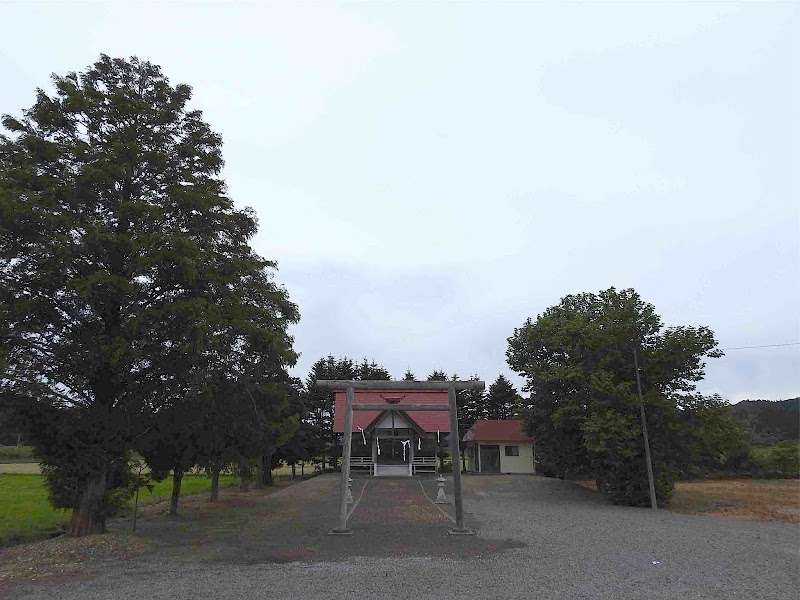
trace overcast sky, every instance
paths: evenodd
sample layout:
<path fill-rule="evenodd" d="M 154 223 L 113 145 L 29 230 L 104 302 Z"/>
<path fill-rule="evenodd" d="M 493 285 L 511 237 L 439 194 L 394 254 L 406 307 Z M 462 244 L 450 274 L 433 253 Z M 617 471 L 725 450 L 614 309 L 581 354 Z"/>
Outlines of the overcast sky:
<path fill-rule="evenodd" d="M 295 373 L 303 377 L 311 363 L 327 354 L 374 358 L 399 378 L 408 367 L 421 378 L 437 367 L 465 378 L 475 372 L 490 383 L 502 372 L 521 383 L 505 364 L 506 341 L 515 329 L 567 294 L 633 286 L 669 325 L 707 325 L 716 332 L 721 348 L 798 343 L 800 327 L 800 5 L 793 3 L 439 3 L 125 4 L 1 2 L 0 7 L 0 113 L 16 114 L 33 103 L 36 86 L 48 87 L 50 73 L 84 69 L 102 54 L 140 57 L 161 65 L 173 84 L 186 82 L 195 88 L 193 104 L 224 139 L 225 177 L 236 204 L 255 208 L 262 226 L 253 246 L 261 254 L 280 263 L 277 277 L 300 308 L 302 320 L 293 330 L 301 358 Z M 800 395 L 800 346 L 735 350 L 709 363 L 701 391 L 717 392 L 733 402 L 746 398 L 783 398 Z"/>

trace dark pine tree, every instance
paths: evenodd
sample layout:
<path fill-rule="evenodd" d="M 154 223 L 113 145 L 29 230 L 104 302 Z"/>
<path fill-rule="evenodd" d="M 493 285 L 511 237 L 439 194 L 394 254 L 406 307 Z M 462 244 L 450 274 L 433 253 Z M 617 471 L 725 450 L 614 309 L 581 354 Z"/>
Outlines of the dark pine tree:
<path fill-rule="evenodd" d="M 382 366 L 377 364 L 374 360 L 370 361 L 365 357 L 356 369 L 356 379 L 364 381 L 374 380 L 383 381 L 387 381 L 391 380 L 391 376 L 387 370 Z"/>
<path fill-rule="evenodd" d="M 514 417 L 517 411 L 517 392 L 513 385 L 504 375 L 500 374 L 494 383 L 490 385 L 488 392 L 486 396 L 480 418 L 489 419 L 510 419 Z"/>
<path fill-rule="evenodd" d="M 443 370 L 435 369 L 432 373 L 427 376 L 427 381 L 448 381 L 448 376 Z"/>

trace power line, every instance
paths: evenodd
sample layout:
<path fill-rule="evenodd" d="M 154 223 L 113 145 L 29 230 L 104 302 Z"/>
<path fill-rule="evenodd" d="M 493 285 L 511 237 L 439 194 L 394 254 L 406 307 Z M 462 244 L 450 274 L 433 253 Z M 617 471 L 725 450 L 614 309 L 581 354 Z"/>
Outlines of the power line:
<path fill-rule="evenodd" d="M 773 344 L 767 345 L 749 346 L 737 347 L 721 348 L 720 350 L 726 351 L 729 350 L 750 349 L 767 348 L 777 347 L 796 346 L 800 346 L 800 342 L 794 342 L 792 343 Z"/>

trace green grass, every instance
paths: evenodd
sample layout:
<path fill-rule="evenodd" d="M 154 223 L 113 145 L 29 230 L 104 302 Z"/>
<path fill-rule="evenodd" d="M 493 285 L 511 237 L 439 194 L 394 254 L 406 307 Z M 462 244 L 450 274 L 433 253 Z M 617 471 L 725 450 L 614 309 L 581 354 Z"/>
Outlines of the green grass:
<path fill-rule="evenodd" d="M 139 492 L 139 506 L 145 506 L 156 503 L 169 500 L 172 492 L 172 479 L 171 477 L 159 482 L 153 482 L 153 490 L 152 492 L 145 488 L 141 488 Z M 185 475 L 182 481 L 181 490 L 181 496 L 210 492 L 211 486 L 211 480 L 205 476 Z M 229 475 L 220 475 L 220 488 L 228 487 L 237 483 L 237 478 Z"/>
<path fill-rule="evenodd" d="M 70 521 L 71 513 L 52 508 L 48 502 L 44 480 L 41 476 L 29 474 L 0 474 L 0 546 L 11 542 L 39 539 L 64 530 Z M 169 499 L 172 485 L 171 478 L 155 484 L 152 492 L 143 487 L 140 491 L 139 506 L 145 506 Z M 182 483 L 181 496 L 202 493 L 210 491 L 210 479 L 203 476 L 186 475 Z M 234 476 L 220 476 L 220 487 L 231 486 L 237 481 Z"/>
<path fill-rule="evenodd" d="M 65 528 L 70 518 L 69 514 L 52 508 L 47 500 L 47 493 L 43 478 L 35 475 L 3 474 L 0 478 L 0 545 L 13 541 L 27 540 L 41 538 Z"/>
<path fill-rule="evenodd" d="M 31 447 L 27 446 L 0 446 L 0 463 L 8 461 L 25 460 L 35 460 Z"/>

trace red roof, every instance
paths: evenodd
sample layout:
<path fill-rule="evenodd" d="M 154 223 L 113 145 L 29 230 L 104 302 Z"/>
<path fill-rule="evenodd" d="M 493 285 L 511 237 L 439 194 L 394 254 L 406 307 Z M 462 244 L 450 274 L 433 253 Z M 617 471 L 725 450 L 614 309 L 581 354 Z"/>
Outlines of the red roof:
<path fill-rule="evenodd" d="M 444 411 L 410 411 L 405 414 L 421 429 L 427 433 L 439 431 L 445 433 L 450 432 L 448 391 L 356 391 L 354 393 L 354 404 L 386 404 L 386 410 L 392 410 L 393 404 L 398 402 L 420 404 L 440 404 L 444 406 Z M 344 432 L 346 392 L 342 391 L 335 392 L 334 432 Z M 360 427 L 366 429 L 383 412 L 375 411 L 353 411 L 353 431 L 358 432 Z"/>
<path fill-rule="evenodd" d="M 534 438 L 524 435 L 522 428 L 522 420 L 477 420 L 473 426 L 468 430 L 464 436 L 464 441 L 507 441 L 532 442 Z"/>

